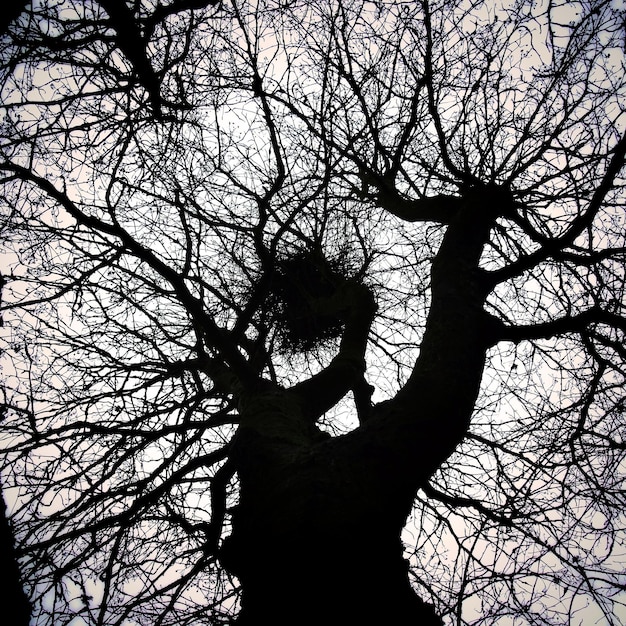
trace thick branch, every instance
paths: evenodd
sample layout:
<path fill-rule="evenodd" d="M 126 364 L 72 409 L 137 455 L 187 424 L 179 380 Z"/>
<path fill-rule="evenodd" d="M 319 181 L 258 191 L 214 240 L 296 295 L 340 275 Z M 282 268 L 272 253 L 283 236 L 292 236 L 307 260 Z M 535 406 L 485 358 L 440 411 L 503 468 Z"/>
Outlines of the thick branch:
<path fill-rule="evenodd" d="M 234 465 L 229 458 L 215 473 L 211 481 L 210 487 L 211 507 L 211 520 L 206 529 L 206 550 L 211 554 L 217 554 L 218 547 L 223 528 L 227 507 L 227 488 L 236 471 Z"/>
<path fill-rule="evenodd" d="M 170 16 L 184 11 L 198 9 L 203 9 L 209 6 L 215 6 L 219 0 L 174 0 L 172 3 L 166 6 L 165 5 L 157 6 L 153 13 L 146 20 L 145 35 L 145 39 L 149 40 L 157 24 L 165 20 Z"/>
<path fill-rule="evenodd" d="M 13 1 L 5 4 L 0 15 L 0 36 L 7 32 L 9 26 L 13 21 L 19 17 L 22 12 L 26 9 L 29 3 L 28 0 L 13 0 Z"/>
<path fill-rule="evenodd" d="M 161 79 L 154 70 L 146 52 L 147 41 L 141 33 L 138 22 L 124 0 L 99 0 L 99 4 L 104 8 L 109 16 L 111 26 L 115 32 L 117 45 L 131 63 L 142 85 L 148 93 L 155 114 L 160 116 L 162 99 L 160 95 Z"/>
<path fill-rule="evenodd" d="M 506 190 L 488 187 L 466 191 L 447 229 L 431 269 L 431 305 L 419 354 L 411 374 L 405 384 L 395 397 L 374 407 L 371 418 L 346 439 L 356 438 L 355 447 L 373 463 L 379 460 L 381 475 L 388 475 L 398 489 L 407 494 L 407 508 L 416 490 L 424 484 L 454 450 L 467 432 L 480 386 L 487 350 L 495 341 L 495 320 L 483 309 L 488 290 L 478 263 L 497 217 L 507 211 L 512 200 Z"/>
<path fill-rule="evenodd" d="M 377 204 L 393 215 L 405 221 L 412 222 L 434 222 L 442 224 L 449 224 L 462 203 L 459 197 L 442 194 L 436 196 L 417 199 L 405 199 L 394 189 L 382 188 L 376 198 Z"/>
<path fill-rule="evenodd" d="M 297 396 L 313 422 L 333 406 L 352 389 L 359 386 L 362 381 L 365 368 L 364 358 L 370 327 L 376 311 L 376 306 L 373 295 L 366 286 L 349 283 L 341 296 L 347 303 L 345 328 L 338 353 L 327 367 L 307 380 L 293 386 L 289 391 Z"/>
<path fill-rule="evenodd" d="M 510 326 L 500 323 L 500 328 L 496 331 L 500 341 L 507 341 L 518 342 L 526 340 L 546 339 L 571 333 L 581 333 L 591 324 L 605 324 L 626 332 L 626 318 L 603 310 L 596 306 L 577 314 L 559 318 L 546 322 L 536 324 L 520 326 Z"/>

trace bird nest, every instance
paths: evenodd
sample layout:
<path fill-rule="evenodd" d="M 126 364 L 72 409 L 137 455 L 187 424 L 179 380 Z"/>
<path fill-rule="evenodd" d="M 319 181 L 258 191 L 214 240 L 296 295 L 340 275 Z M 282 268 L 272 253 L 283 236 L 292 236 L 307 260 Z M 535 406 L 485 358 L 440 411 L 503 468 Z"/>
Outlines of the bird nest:
<path fill-rule="evenodd" d="M 349 261 L 345 258 L 328 259 L 318 250 L 301 250 L 289 256 L 277 260 L 270 287 L 270 293 L 267 301 L 269 314 L 279 339 L 279 345 L 282 350 L 288 352 L 307 352 L 321 347 L 329 341 L 337 338 L 341 335 L 344 325 L 344 312 L 337 296 L 348 281 L 358 280 L 353 277 Z"/>

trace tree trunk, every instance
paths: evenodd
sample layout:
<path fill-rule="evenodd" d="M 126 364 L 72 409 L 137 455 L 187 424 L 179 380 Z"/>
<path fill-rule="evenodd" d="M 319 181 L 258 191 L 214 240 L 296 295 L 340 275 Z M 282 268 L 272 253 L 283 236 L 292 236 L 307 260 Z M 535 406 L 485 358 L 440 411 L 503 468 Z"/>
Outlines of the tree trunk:
<path fill-rule="evenodd" d="M 231 453 L 240 479 L 240 503 L 233 515 L 233 532 L 223 547 L 222 562 L 242 583 L 242 606 L 238 626 L 332 624 L 441 626 L 442 622 L 430 606 L 418 599 L 411 587 L 399 537 L 417 492 L 455 449 L 467 432 L 480 385 L 487 349 L 493 342 L 493 320 L 483 309 L 488 287 L 478 266 L 482 251 L 496 217 L 511 203 L 507 193 L 493 187 L 468 192 L 451 219 L 431 271 L 432 302 L 418 359 L 407 382 L 392 400 L 377 405 L 361 426 L 343 437 L 327 438 L 315 427 L 315 419 L 350 387 L 341 374 L 350 377 L 349 353 L 354 364 L 363 353 L 371 316 L 355 314 L 344 332 L 340 357 L 321 375 L 287 390 L 269 385 L 240 399 L 240 427 Z M 367 311 L 365 297 L 357 310 Z"/>
<path fill-rule="evenodd" d="M 14 547 L 14 539 L 11 526 L 6 514 L 6 508 L 1 488 L 0 491 L 0 599 L 6 615 L 10 616 L 11 622 L 14 626 L 28 626 L 30 621 L 31 607 L 22 586 L 21 578 Z"/>
<path fill-rule="evenodd" d="M 440 626 L 441 622 L 432 609 L 417 597 L 409 584 L 407 563 L 404 558 L 400 535 L 414 496 L 414 487 L 392 471 L 381 471 L 381 467 L 393 468 L 373 445 L 365 455 L 362 437 L 327 438 L 304 418 L 296 402 L 285 391 L 251 395 L 242 414 L 242 423 L 234 445 L 233 454 L 240 480 L 240 503 L 233 515 L 233 533 L 225 543 L 221 556 L 224 566 L 239 578 L 243 592 L 238 626 L 332 624 L 403 624 Z"/>

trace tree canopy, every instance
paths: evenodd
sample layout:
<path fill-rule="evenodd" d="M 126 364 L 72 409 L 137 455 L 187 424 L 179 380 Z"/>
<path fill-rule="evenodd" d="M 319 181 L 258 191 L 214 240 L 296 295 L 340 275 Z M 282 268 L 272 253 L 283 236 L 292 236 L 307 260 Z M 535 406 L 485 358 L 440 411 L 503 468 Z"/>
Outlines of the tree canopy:
<path fill-rule="evenodd" d="M 336 519 L 355 563 L 369 558 L 368 532 L 400 533 L 414 589 L 448 625 L 617 624 L 626 621 L 626 392 L 626 214 L 624 201 L 626 138 L 626 13 L 622 1 L 400 0 L 228 0 L 42 0 L 16 3 L 0 38 L 0 128 L 2 312 L 2 481 L 36 625 L 227 625 L 238 615 L 248 579 L 257 580 L 241 563 L 245 557 L 266 565 L 273 549 L 255 545 L 274 526 L 252 514 L 288 498 L 290 467 L 336 467 L 328 481 L 373 476 L 356 489 L 355 502 L 372 497 L 361 523 Z M 324 473 L 306 474 L 308 494 L 326 493 Z M 333 586 L 369 589 L 367 580 L 343 581 L 327 572 Z M 246 529 L 235 551 L 227 540 L 237 527 Z M 319 512 L 320 533 L 332 521 Z M 288 602 L 277 588 L 271 603 Z M 386 529 L 386 510 L 399 508 Z"/>

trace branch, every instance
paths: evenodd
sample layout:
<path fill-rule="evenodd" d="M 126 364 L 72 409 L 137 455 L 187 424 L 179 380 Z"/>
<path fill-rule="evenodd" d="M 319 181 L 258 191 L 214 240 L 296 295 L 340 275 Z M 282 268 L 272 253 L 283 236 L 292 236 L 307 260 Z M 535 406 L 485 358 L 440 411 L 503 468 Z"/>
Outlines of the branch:
<path fill-rule="evenodd" d="M 505 267 L 489 274 L 491 283 L 495 285 L 519 275 L 551 257 L 558 258 L 564 249 L 572 245 L 578 236 L 591 226 L 596 215 L 600 209 L 607 194 L 613 186 L 615 179 L 624 166 L 626 155 L 626 135 L 624 135 L 614 147 L 612 156 L 606 171 L 592 197 L 586 210 L 574 219 L 563 235 L 552 238 L 542 237 L 535 231 L 529 233 L 535 240 L 539 242 L 541 247 L 533 253 L 523 256 L 516 261 Z M 527 224 L 519 216 L 514 221 L 528 232 Z"/>
<path fill-rule="evenodd" d="M 213 6 L 217 5 L 219 0 L 175 0 L 167 6 L 157 6 L 153 13 L 145 20 L 145 40 L 149 40 L 158 24 L 166 19 L 170 16 L 184 11 L 198 9 L 203 9 L 209 6 Z"/>
<path fill-rule="evenodd" d="M 426 29 L 426 50 L 424 60 L 425 65 L 424 76 L 426 83 L 428 98 L 428 109 L 433 120 L 438 139 L 439 148 L 442 160 L 447 169 L 453 176 L 467 185 L 474 185 L 480 183 L 479 179 L 469 172 L 458 167 L 453 162 L 448 149 L 449 143 L 444 130 L 437 106 L 433 81 L 434 74 L 432 61 L 433 57 L 433 31 L 431 19 L 431 13 L 428 0 L 422 0 L 422 7 L 425 15 L 424 22 Z"/>
<path fill-rule="evenodd" d="M 229 457 L 224 464 L 215 472 L 210 484 L 211 514 L 211 519 L 205 531 L 206 537 L 205 551 L 213 555 L 217 554 L 220 540 L 225 520 L 225 516 L 227 511 L 227 488 L 236 471 L 234 464 Z"/>
<path fill-rule="evenodd" d="M 437 500 L 453 508 L 472 508 L 482 514 L 487 518 L 505 527 L 510 527 L 514 524 L 511 518 L 497 513 L 487 507 L 479 501 L 474 499 L 460 496 L 454 496 L 443 492 L 435 488 L 430 482 L 426 482 L 422 487 L 422 491 L 431 499 Z"/>
<path fill-rule="evenodd" d="M 429 221 L 448 225 L 459 208 L 462 201 L 459 197 L 442 194 L 436 196 L 417 199 L 405 199 L 395 190 L 386 186 L 381 188 L 375 199 L 378 205 L 393 215 L 405 221 L 412 222 L 422 222 Z"/>
<path fill-rule="evenodd" d="M 137 19 L 124 0 L 98 0 L 99 4 L 104 8 L 108 15 L 110 24 L 116 35 L 115 40 L 117 45 L 131 63 L 142 85 L 148 93 L 155 115 L 160 116 L 162 100 L 160 95 L 161 79 L 154 70 L 146 52 L 147 39 L 141 33 Z"/>
<path fill-rule="evenodd" d="M 521 326 L 508 326 L 500 321 L 500 328 L 495 331 L 499 341 L 511 341 L 517 343 L 524 340 L 545 339 L 571 333 L 581 333 L 591 324 L 605 324 L 626 332 L 626 318 L 616 314 L 605 311 L 597 305 L 580 313 L 537 324 Z"/>
<path fill-rule="evenodd" d="M 346 325 L 338 353 L 327 367 L 312 377 L 291 387 L 288 391 L 296 395 L 312 420 L 316 420 L 339 401 L 345 394 L 354 389 L 361 389 L 365 367 L 364 357 L 371 324 L 377 308 L 373 295 L 366 286 L 354 284 L 348 284 L 342 296 L 349 303 L 346 312 Z M 365 415 L 366 411 L 362 405 L 359 410 Z"/>
<path fill-rule="evenodd" d="M 202 300 L 193 295 L 188 289 L 184 279 L 177 271 L 158 258 L 156 254 L 141 244 L 117 223 L 108 223 L 98 218 L 86 214 L 63 192 L 58 190 L 52 183 L 21 166 L 8 162 L 0 163 L 0 170 L 12 172 L 22 179 L 33 183 L 41 189 L 44 193 L 57 202 L 81 225 L 117 238 L 129 252 L 145 263 L 171 285 L 178 299 L 202 333 L 207 343 L 219 353 L 242 384 L 250 384 L 257 378 L 228 334 L 216 324 L 214 319 L 206 312 Z"/>
<path fill-rule="evenodd" d="M 184 465 L 172 470 L 162 482 L 154 482 L 154 475 L 131 484 L 131 489 L 125 487 L 123 491 L 126 498 L 130 493 L 137 497 L 122 510 L 95 517 L 81 525 L 58 531 L 56 535 L 43 537 L 38 541 L 20 547 L 18 557 L 37 551 L 46 550 L 51 546 L 92 534 L 100 530 L 117 527 L 121 529 L 132 523 L 166 495 L 177 484 L 191 476 L 199 469 L 204 469 L 221 462 L 228 457 L 228 445 L 208 453 L 192 458 Z M 80 517 L 92 502 L 83 498 L 81 505 L 69 504 L 76 516 Z M 59 518 L 62 514 L 61 510 L 54 513 Z M 165 462 L 172 464 L 172 458 Z"/>
<path fill-rule="evenodd" d="M 4 5 L 0 14 L 0 36 L 6 33 L 11 23 L 20 16 L 23 11 L 27 8 L 29 1 L 27 0 L 12 0 L 14 1 L 4 4 Z"/>

